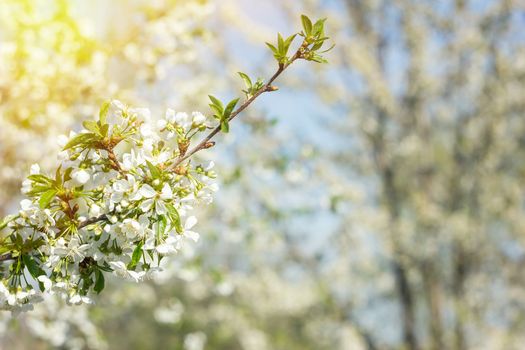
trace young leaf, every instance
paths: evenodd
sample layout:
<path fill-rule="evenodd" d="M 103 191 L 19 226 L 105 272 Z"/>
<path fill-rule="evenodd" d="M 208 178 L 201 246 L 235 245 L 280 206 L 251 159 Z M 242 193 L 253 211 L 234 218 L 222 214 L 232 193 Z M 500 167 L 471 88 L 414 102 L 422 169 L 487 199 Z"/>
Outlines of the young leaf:
<path fill-rule="evenodd" d="M 100 126 L 100 133 L 103 137 L 107 136 L 107 134 L 109 130 L 109 124 L 104 124 Z"/>
<path fill-rule="evenodd" d="M 63 150 L 67 150 L 78 146 L 84 145 L 91 141 L 96 140 L 96 135 L 92 133 L 82 133 L 75 136 L 64 146 Z"/>
<path fill-rule="evenodd" d="M 102 271 L 108 272 L 112 272 L 114 270 L 106 263 L 108 262 L 104 262 L 104 263 L 105 264 L 96 266 Z"/>
<path fill-rule="evenodd" d="M 133 268 L 136 266 L 140 259 L 142 255 L 142 250 L 143 242 L 141 241 L 136 247 L 133 252 L 131 262 L 129 263 L 128 268 L 132 269 Z"/>
<path fill-rule="evenodd" d="M 310 19 L 305 15 L 301 15 L 301 19 L 304 30 L 306 36 L 310 36 L 312 32 L 312 23 Z"/>
<path fill-rule="evenodd" d="M 55 180 L 54 182 L 57 186 L 61 184 L 62 183 L 61 179 L 62 181 L 61 166 L 62 168 L 61 164 L 57 169 L 55 173 Z"/>
<path fill-rule="evenodd" d="M 87 120 L 82 123 L 85 129 L 94 133 L 99 134 L 100 132 L 98 125 L 95 121 L 89 120 Z"/>
<path fill-rule="evenodd" d="M 221 101 L 212 95 L 208 95 L 210 100 L 212 101 L 212 104 L 218 107 L 222 110 L 223 109 L 223 105 Z"/>
<path fill-rule="evenodd" d="M 241 77 L 244 82 L 246 87 L 249 89 L 252 87 L 252 83 L 251 80 L 248 75 L 242 72 L 238 72 L 239 76 Z"/>
<path fill-rule="evenodd" d="M 222 119 L 223 113 L 224 108 L 222 102 L 215 97 L 211 95 L 209 95 L 209 97 L 212 103 L 209 104 L 210 108 L 215 112 L 214 117 L 219 120 Z"/>
<path fill-rule="evenodd" d="M 63 182 L 65 182 L 71 180 L 71 174 L 73 170 L 73 167 L 72 169 L 71 167 L 66 169 L 63 175 Z"/>
<path fill-rule="evenodd" d="M 104 289 L 105 285 L 105 280 L 104 275 L 99 269 L 95 270 L 95 284 L 93 288 L 96 293 L 98 294 Z"/>
<path fill-rule="evenodd" d="M 267 42 L 265 44 L 269 47 L 274 54 L 274 55 L 278 55 L 279 51 L 278 50 L 275 46 Z"/>
<path fill-rule="evenodd" d="M 39 207 L 43 209 L 47 207 L 54 197 L 56 195 L 57 191 L 54 189 L 50 189 L 42 194 L 39 201 Z"/>
<path fill-rule="evenodd" d="M 209 104 L 210 108 L 215 112 L 214 117 L 217 119 L 221 119 L 223 114 L 223 110 L 217 106 L 215 105 Z"/>
<path fill-rule="evenodd" d="M 22 259 L 24 263 L 32 277 L 36 278 L 41 275 L 44 274 L 42 270 L 30 255 L 22 255 Z"/>
<path fill-rule="evenodd" d="M 315 36 L 322 36 L 322 34 L 324 31 L 324 24 L 326 20 L 326 18 L 325 18 L 317 21 L 316 22 L 313 26 L 312 33 Z"/>
<path fill-rule="evenodd" d="M 291 44 L 296 36 L 298 34 L 293 34 L 284 41 L 285 53 L 287 53 Z"/>
<path fill-rule="evenodd" d="M 254 91 L 254 92 L 260 89 L 264 86 L 264 80 L 262 78 L 258 78 L 253 87 L 252 91 Z"/>
<path fill-rule="evenodd" d="M 284 43 L 284 40 L 281 34 L 279 32 L 278 34 L 278 51 L 281 56 L 287 55 L 286 54 Z"/>
<path fill-rule="evenodd" d="M 319 63 L 328 63 L 328 61 L 321 56 L 319 55 L 315 55 L 310 59 L 309 60 Z"/>
<path fill-rule="evenodd" d="M 12 215 L 8 215 L 0 221 L 0 230 L 4 229 L 9 223 L 10 222 L 16 218 L 18 216 Z"/>
<path fill-rule="evenodd" d="M 110 105 L 110 101 L 105 101 L 102 105 L 99 112 L 99 120 L 102 125 L 107 123 L 106 122 L 107 118 L 107 114 L 109 110 Z"/>
<path fill-rule="evenodd" d="M 220 122 L 221 131 L 225 133 L 228 133 L 229 131 L 229 121 L 226 119 L 225 119 Z"/>
<path fill-rule="evenodd" d="M 331 44 L 333 45 L 331 46 L 327 49 L 320 52 L 321 53 L 325 53 L 331 50 L 335 47 L 335 44 Z"/>
<path fill-rule="evenodd" d="M 167 208 L 171 223 L 171 227 L 175 226 L 176 230 L 179 234 L 183 232 L 183 228 L 180 220 L 180 216 L 176 208 L 171 204 L 167 204 L 166 206 Z"/>
<path fill-rule="evenodd" d="M 53 181 L 46 176 L 44 175 L 38 174 L 34 174 L 27 177 L 30 180 L 36 183 L 47 185 L 51 185 Z"/>
<path fill-rule="evenodd" d="M 224 119 L 229 119 L 230 116 L 237 103 L 239 100 L 239 98 L 237 98 L 229 102 L 224 111 L 223 118 Z"/>
<path fill-rule="evenodd" d="M 164 236 L 165 230 L 166 232 L 167 222 L 166 217 L 162 216 L 160 219 L 157 224 L 156 231 L 157 239 L 162 239 Z"/>
<path fill-rule="evenodd" d="M 320 49 L 324 43 L 324 41 L 318 41 L 312 46 L 311 50 L 314 51 L 316 51 Z"/>
<path fill-rule="evenodd" d="M 156 179 L 160 178 L 161 174 L 160 170 L 154 165 L 150 162 L 151 161 L 146 160 L 147 165 L 151 174 L 154 179 Z"/>

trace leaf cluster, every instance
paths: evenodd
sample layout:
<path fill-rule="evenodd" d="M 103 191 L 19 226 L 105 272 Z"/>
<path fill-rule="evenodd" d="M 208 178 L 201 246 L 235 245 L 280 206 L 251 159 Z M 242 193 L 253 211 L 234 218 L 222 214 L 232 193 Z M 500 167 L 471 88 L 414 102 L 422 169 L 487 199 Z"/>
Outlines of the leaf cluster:
<path fill-rule="evenodd" d="M 301 20 L 303 29 L 301 32 L 293 34 L 285 39 L 279 32 L 278 35 L 276 44 L 266 43 L 272 52 L 274 57 L 281 67 L 290 63 L 291 60 L 299 58 L 320 63 L 327 63 L 327 60 L 320 54 L 330 51 L 334 46 L 322 51 L 320 51 L 329 37 L 325 36 L 324 29 L 326 18 L 317 20 L 314 24 L 307 15 L 302 15 Z M 298 35 L 304 38 L 303 42 L 294 56 L 288 56 L 289 49 L 293 41 Z"/>
<path fill-rule="evenodd" d="M 290 36 L 285 39 L 283 37 L 279 32 L 277 38 L 277 45 L 274 45 L 267 42 L 266 45 L 269 47 L 278 63 L 282 65 L 288 64 L 290 59 L 288 56 L 288 51 L 291 44 L 297 35 L 297 33 Z"/>
<path fill-rule="evenodd" d="M 248 75 L 242 72 L 238 72 L 239 75 L 243 81 L 245 85 L 246 89 L 241 91 L 245 94 L 245 95 L 247 99 L 251 98 L 258 91 L 264 86 L 264 82 L 262 78 L 257 78 L 256 82 L 252 82 L 252 81 Z"/>
<path fill-rule="evenodd" d="M 211 102 L 209 105 L 214 112 L 213 117 L 219 121 L 221 130 L 222 132 L 227 133 L 229 132 L 229 121 L 232 113 L 235 107 L 239 100 L 239 98 L 234 99 L 229 102 L 225 108 L 221 101 L 212 95 L 208 95 Z"/>
<path fill-rule="evenodd" d="M 324 29 L 326 18 L 320 19 L 313 23 L 309 17 L 302 14 L 301 19 L 303 30 L 298 34 L 304 38 L 304 43 L 305 49 L 303 53 L 303 58 L 307 60 L 322 63 L 327 63 L 328 61 L 320 54 L 325 53 L 333 49 L 334 45 L 327 49 L 320 51 L 326 41 L 330 37 L 325 36 Z"/>

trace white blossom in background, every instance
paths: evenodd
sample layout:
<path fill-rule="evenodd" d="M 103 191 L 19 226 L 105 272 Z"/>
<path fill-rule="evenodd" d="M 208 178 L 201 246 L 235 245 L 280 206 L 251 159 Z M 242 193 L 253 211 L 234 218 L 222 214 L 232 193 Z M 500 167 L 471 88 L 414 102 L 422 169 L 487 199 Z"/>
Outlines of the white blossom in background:
<path fill-rule="evenodd" d="M 204 88 L 209 89 L 211 79 L 210 75 L 195 77 L 180 90 L 167 88 L 166 77 L 173 69 L 184 67 L 184 71 L 191 72 L 200 68 L 196 60 L 198 44 L 209 40 L 210 33 L 203 27 L 214 7 L 206 1 L 195 0 L 181 1 L 168 1 L 98 2 L 77 2 L 46 0 L 5 0 L 0 2 L 0 101 L 0 156 L 2 160 L 0 171 L 0 215 L 9 212 L 13 197 L 17 199 L 20 176 L 31 163 L 39 162 L 43 169 L 52 169 L 55 160 L 57 135 L 67 132 L 78 122 L 97 111 L 93 107 L 110 96 L 135 104 L 157 104 L 159 96 L 170 104 L 180 105 L 193 104 Z M 95 9 L 101 5 L 110 16 L 101 16 Z"/>
<path fill-rule="evenodd" d="M 184 344 L 183 345 L 185 350 L 203 350 L 206 343 L 206 335 L 202 332 L 196 332 L 186 335 L 186 336 L 184 340 Z"/>

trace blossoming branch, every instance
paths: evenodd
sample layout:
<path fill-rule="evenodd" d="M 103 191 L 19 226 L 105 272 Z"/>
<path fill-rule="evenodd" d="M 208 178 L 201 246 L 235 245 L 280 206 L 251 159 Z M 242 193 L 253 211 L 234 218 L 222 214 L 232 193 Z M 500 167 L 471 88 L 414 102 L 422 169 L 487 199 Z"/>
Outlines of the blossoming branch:
<path fill-rule="evenodd" d="M 101 292 L 105 285 L 105 273 L 111 272 L 117 276 L 137 282 L 147 279 L 160 270 L 160 262 L 165 256 L 176 253 L 186 242 L 197 241 L 200 235 L 192 230 L 198 220 L 191 213 L 196 205 L 212 203 L 212 195 L 218 188 L 212 162 L 200 164 L 193 161 L 192 156 L 200 151 L 214 146 L 212 139 L 218 132 L 229 132 L 229 122 L 245 109 L 261 94 L 277 90 L 273 83 L 294 61 L 301 59 L 317 62 L 326 62 L 320 50 L 327 39 L 324 34 L 324 19 L 313 23 L 307 16 L 302 16 L 303 31 L 285 39 L 279 33 L 276 45 L 267 43 L 279 65 L 275 74 L 265 82 L 259 78 L 254 81 L 244 73 L 238 73 L 246 85 L 244 101 L 237 107 L 239 98 L 225 104 L 210 94 L 211 116 L 198 112 L 189 114 L 168 109 L 164 117 L 155 122 L 148 109 L 128 107 L 115 99 L 102 105 L 97 119 L 83 122 L 84 129 L 61 140 L 63 149 L 58 156 L 60 164 L 53 175 L 41 173 L 39 165 L 32 165 L 30 174 L 23 183 L 22 191 L 28 198 L 21 200 L 19 214 L 6 217 L 0 223 L 0 230 L 4 230 L 0 247 L 0 308 L 17 312 L 32 309 L 34 303 L 42 300 L 42 293 L 61 295 L 69 304 L 90 303 L 92 295 Z M 292 55 L 287 54 L 296 36 L 303 37 L 302 43 Z M 193 141 L 200 137 L 200 141 L 191 148 Z"/>

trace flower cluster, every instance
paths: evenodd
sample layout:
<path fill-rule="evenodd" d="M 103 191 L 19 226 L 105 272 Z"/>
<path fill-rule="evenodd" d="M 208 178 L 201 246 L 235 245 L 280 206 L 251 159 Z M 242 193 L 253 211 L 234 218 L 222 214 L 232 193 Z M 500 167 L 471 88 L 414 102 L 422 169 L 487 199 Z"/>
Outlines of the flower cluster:
<path fill-rule="evenodd" d="M 58 155 L 61 162 L 53 177 L 41 173 L 38 165 L 31 166 L 31 173 L 23 183 L 22 192 L 28 197 L 21 201 L 18 215 L 5 218 L 0 227 L 6 230 L 0 248 L 1 259 L 9 263 L 0 270 L 2 277 L 0 284 L 0 308 L 16 311 L 32 309 L 32 304 L 42 299 L 42 291 L 60 295 L 70 304 L 90 303 L 92 294 L 101 292 L 104 287 L 104 273 L 111 272 L 120 277 L 138 282 L 148 278 L 158 270 L 163 257 L 177 252 L 185 241 L 198 241 L 199 234 L 191 230 L 198 220 L 189 214 L 197 203 L 210 203 L 217 186 L 213 181 L 216 175 L 212 170 L 213 164 L 194 164 L 192 160 L 183 160 L 193 137 L 216 126 L 217 122 L 209 119 L 199 112 L 194 112 L 190 115 L 168 109 L 164 118 L 155 123 L 151 121 L 149 109 L 130 108 L 115 100 L 102 105 L 97 121 L 91 120 L 83 123 L 84 129 L 60 140 L 64 150 Z"/>

